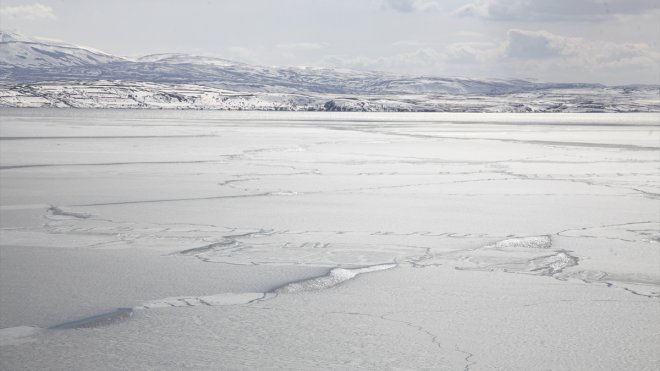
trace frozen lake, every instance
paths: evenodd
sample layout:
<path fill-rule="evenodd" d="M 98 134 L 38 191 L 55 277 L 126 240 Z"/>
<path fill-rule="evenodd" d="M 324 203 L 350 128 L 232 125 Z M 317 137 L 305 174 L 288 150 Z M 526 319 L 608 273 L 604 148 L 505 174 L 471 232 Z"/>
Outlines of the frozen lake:
<path fill-rule="evenodd" d="M 397 114 L 1 109 L 0 130 L 0 369 L 35 369 L 443 369 L 452 370 L 531 369 L 658 370 L 660 364 L 660 115 L 654 114 Z"/>

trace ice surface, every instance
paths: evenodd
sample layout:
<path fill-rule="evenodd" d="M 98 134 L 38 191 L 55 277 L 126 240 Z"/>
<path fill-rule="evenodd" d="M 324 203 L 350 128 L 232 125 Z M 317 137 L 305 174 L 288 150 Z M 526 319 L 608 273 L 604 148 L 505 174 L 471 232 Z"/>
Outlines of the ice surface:
<path fill-rule="evenodd" d="M 0 346 L 17 345 L 29 342 L 36 341 L 35 337 L 43 331 L 43 329 L 37 327 L 27 326 L 18 326 L 16 327 L 12 327 L 4 328 L 0 329 Z"/>
<path fill-rule="evenodd" d="M 257 113 L 31 110 L 2 110 L 0 125 L 0 369 L 102 369 L 108 367 L 170 369 L 354 369 L 656 369 L 660 311 L 660 156 L 658 115 L 522 115 Z M 73 321 L 75 329 L 43 330 Z M 131 308 L 131 316 L 113 315 L 115 308 Z M 96 316 L 108 313 L 114 321 L 95 323 Z"/>
<path fill-rule="evenodd" d="M 489 272 L 459 271 L 441 268 L 416 269 L 408 266 L 364 276 L 348 285 L 329 290 L 279 296 L 274 299 L 248 305 L 176 307 L 139 311 L 130 319 L 110 326 L 69 331 L 49 331 L 37 336 L 34 342 L 1 348 L 3 368 L 100 369 L 101 365 L 130 366 L 134 368 L 259 369 L 463 369 L 468 366 L 470 370 L 507 369 L 654 369 L 656 364 L 658 326 L 656 301 L 602 286 L 585 284 L 579 281 L 564 282 L 545 277 Z"/>

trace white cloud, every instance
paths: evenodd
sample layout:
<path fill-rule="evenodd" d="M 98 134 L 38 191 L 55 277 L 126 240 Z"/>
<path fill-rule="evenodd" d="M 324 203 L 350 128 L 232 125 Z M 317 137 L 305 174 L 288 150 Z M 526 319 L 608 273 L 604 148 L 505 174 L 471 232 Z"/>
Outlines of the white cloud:
<path fill-rule="evenodd" d="M 242 46 L 232 46 L 227 49 L 228 51 L 227 55 L 228 59 L 240 61 L 250 63 L 254 63 L 258 61 L 257 55 L 256 55 L 255 51 L 250 48 Z"/>
<path fill-rule="evenodd" d="M 0 7 L 0 17 L 13 18 L 18 18 L 28 20 L 55 19 L 56 17 L 52 8 L 39 3 L 32 4 L 26 5 L 8 6 Z"/>
<path fill-rule="evenodd" d="M 459 37 L 466 38 L 483 38 L 484 36 L 485 35 L 480 32 L 470 31 L 464 30 L 460 30 L 455 32 L 455 35 Z"/>
<path fill-rule="evenodd" d="M 656 0 L 478 0 L 457 9 L 454 13 L 459 16 L 474 17 L 491 20 L 508 21 L 524 21 L 533 22 L 579 20 L 597 21 L 623 15 L 641 15 L 653 11 L 657 12 L 660 8 L 660 3 Z"/>
<path fill-rule="evenodd" d="M 383 0 L 382 4 L 382 8 L 386 9 L 390 9 L 399 12 L 406 13 L 421 12 L 425 12 L 434 11 L 439 9 L 439 5 L 437 1 L 427 0 Z"/>
<path fill-rule="evenodd" d="M 325 44 L 321 43 L 299 42 L 295 43 L 288 43 L 275 45 L 278 49 L 291 50 L 316 50 L 321 49 L 325 47 Z"/>
<path fill-rule="evenodd" d="M 463 64 L 488 63 L 496 60 L 501 57 L 501 47 L 496 44 L 488 42 L 466 42 L 464 43 L 456 43 L 448 45 L 446 49 L 446 59 L 448 63 Z"/>
<path fill-rule="evenodd" d="M 337 67 L 371 71 L 386 71 L 410 75 L 418 75 L 422 74 L 431 75 L 442 75 L 442 64 L 445 56 L 432 48 L 421 48 L 413 52 L 396 54 L 377 58 L 359 57 L 354 58 L 338 56 L 332 56 L 324 58 L 324 64 L 331 65 Z"/>
<path fill-rule="evenodd" d="M 424 44 L 422 42 L 415 40 L 398 40 L 400 41 L 393 42 L 391 45 L 395 47 L 420 47 Z"/>

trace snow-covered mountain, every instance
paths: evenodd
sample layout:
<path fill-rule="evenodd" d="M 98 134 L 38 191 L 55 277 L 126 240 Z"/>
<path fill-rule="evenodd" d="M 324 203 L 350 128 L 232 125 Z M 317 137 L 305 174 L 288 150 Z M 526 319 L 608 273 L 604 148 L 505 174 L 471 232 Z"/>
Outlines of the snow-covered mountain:
<path fill-rule="evenodd" d="M 50 106 L 81 106 L 160 107 L 174 95 L 177 108 L 260 109 L 397 110 L 462 110 L 487 109 L 478 100 L 507 105 L 494 110 L 534 110 L 538 109 L 581 110 L 587 108 L 598 111 L 658 109 L 658 87 L 641 87 L 609 88 L 596 84 L 545 83 L 522 80 L 479 79 L 403 76 L 379 72 L 366 72 L 343 69 L 311 67 L 266 67 L 250 65 L 218 58 L 183 54 L 154 54 L 135 59 L 118 57 L 93 49 L 45 39 L 25 37 L 14 33 L 0 32 L 0 76 L 4 82 L 0 87 L 0 105 L 19 106 L 33 106 L 37 101 Z M 573 103 L 566 104 L 558 101 L 549 105 L 528 101 L 530 97 L 555 96 L 559 90 Z M 132 91 L 121 99 L 133 99 L 133 103 L 124 101 L 120 104 L 106 102 L 103 98 L 118 91 Z M 622 104 L 633 98 L 642 99 L 641 103 Z M 516 101 L 506 101 L 508 95 L 515 95 Z M 238 96 L 251 98 L 235 103 Z M 155 97 L 140 101 L 137 97 Z M 611 103 L 613 95 L 617 103 Z M 209 93 L 216 98 L 208 98 Z"/>
<path fill-rule="evenodd" d="M 197 56 L 179 53 L 164 53 L 160 54 L 155 54 L 144 56 L 138 59 L 139 62 L 151 63 L 182 64 L 207 65 L 212 65 L 220 67 L 230 67 L 238 65 L 240 63 L 228 60 L 217 58 L 201 56 Z"/>
<path fill-rule="evenodd" d="M 343 69 L 292 67 L 282 68 L 254 66 L 218 58 L 180 54 L 162 54 L 150 55 L 134 60 L 117 57 L 92 49 L 49 40 L 24 37 L 13 33 L 3 33 L 0 45 L 0 68 L 5 79 L 20 82 L 64 80 L 121 80 L 166 83 L 193 83 L 221 88 L 227 88 L 253 92 L 300 92 L 362 94 L 406 94 L 411 93 L 464 94 L 498 94 L 520 92 L 538 89 L 584 87 L 584 84 L 551 84 L 517 80 L 487 80 L 429 77 L 406 77 L 377 72 L 360 72 Z"/>
<path fill-rule="evenodd" d="M 73 66 L 96 65 L 123 61 L 124 59 L 90 48 L 83 47 L 70 44 L 59 41 L 47 39 L 28 37 L 15 33 L 0 31 L 0 68 L 38 68 L 69 67 Z"/>

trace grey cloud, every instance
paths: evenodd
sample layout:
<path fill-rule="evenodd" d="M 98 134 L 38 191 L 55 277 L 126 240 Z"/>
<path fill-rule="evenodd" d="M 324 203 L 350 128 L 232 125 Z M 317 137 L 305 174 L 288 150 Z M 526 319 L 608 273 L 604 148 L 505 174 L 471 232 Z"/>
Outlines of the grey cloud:
<path fill-rule="evenodd" d="M 536 63 L 542 60 L 551 60 L 566 65 L 596 69 L 603 69 L 609 66 L 615 66 L 641 64 L 646 65 L 660 65 L 660 53 L 645 43 L 619 43 L 599 41 L 588 41 L 581 38 L 575 38 L 558 35 L 543 31 L 533 31 L 513 29 L 508 31 L 508 37 L 503 46 L 503 56 L 509 59 L 528 60 Z"/>
<path fill-rule="evenodd" d="M 508 38 L 506 43 L 505 52 L 506 56 L 522 59 L 534 59 L 558 57 L 568 55 L 572 53 L 572 47 L 577 41 L 577 39 L 566 38 L 543 31 L 529 31 L 513 29 L 508 32 Z"/>
<path fill-rule="evenodd" d="M 561 79 L 569 78 L 575 81 L 580 81 L 587 76 L 612 76 L 607 80 L 621 83 L 631 76 L 638 78 L 645 76 L 650 83 L 659 83 L 657 79 L 660 74 L 660 52 L 645 43 L 619 43 L 603 41 L 590 41 L 580 38 L 572 38 L 554 34 L 544 31 L 514 30 L 509 30 L 507 41 L 503 44 L 501 60 L 495 62 L 495 64 L 512 71 L 527 71 Z"/>
<path fill-rule="evenodd" d="M 428 0 L 383 0 L 382 5 L 383 9 L 390 9 L 399 12 L 406 13 L 421 12 L 437 10 L 440 7 L 436 1 Z"/>
<path fill-rule="evenodd" d="M 621 43 L 606 41 L 594 41 L 554 34 L 543 30 L 539 31 L 512 29 L 507 32 L 507 38 L 499 43 L 458 43 L 449 45 L 445 50 L 445 68 L 450 71 L 469 64 L 471 72 L 481 67 L 491 76 L 495 74 L 517 76 L 523 71 L 530 76 L 545 76 L 545 79 L 559 81 L 594 81 L 619 84 L 624 83 L 634 75 L 636 80 L 645 79 L 650 83 L 660 83 L 660 51 L 646 43 Z"/>
<path fill-rule="evenodd" d="M 526 21 L 533 22 L 575 20 L 581 20 L 598 21 L 622 15 L 637 15 L 652 11 L 659 11 L 660 3 L 656 0 L 479 0 L 466 5 L 456 10 L 454 14 L 461 16 L 500 21 Z"/>
<path fill-rule="evenodd" d="M 383 3 L 383 7 L 391 9 L 402 12 L 410 12 L 414 11 L 414 0 L 384 0 Z"/>
<path fill-rule="evenodd" d="M 321 49 L 326 45 L 322 43 L 302 42 L 293 42 L 291 43 L 277 44 L 276 47 L 280 49 L 291 50 L 316 50 Z"/>

